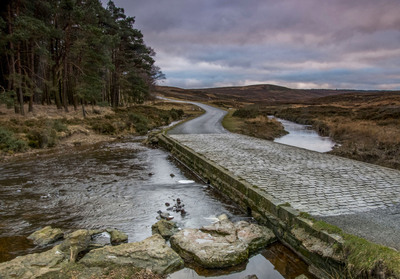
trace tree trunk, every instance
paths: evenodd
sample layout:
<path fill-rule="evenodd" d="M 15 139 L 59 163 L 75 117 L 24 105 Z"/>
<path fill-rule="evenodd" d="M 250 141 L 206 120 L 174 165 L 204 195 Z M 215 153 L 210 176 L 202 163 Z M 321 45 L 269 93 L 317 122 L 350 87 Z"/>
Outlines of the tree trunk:
<path fill-rule="evenodd" d="M 62 108 L 60 96 L 58 89 L 59 86 L 58 85 L 57 71 L 55 69 L 56 66 L 53 66 L 53 87 L 52 91 L 53 91 L 57 108 L 57 109 L 61 109 Z"/>
<path fill-rule="evenodd" d="M 19 76 L 18 79 L 17 95 L 18 97 L 20 109 L 20 113 L 21 115 L 25 115 L 24 107 L 24 103 L 22 85 L 22 75 L 21 56 L 20 45 L 19 43 L 17 50 L 17 71 Z"/>
<path fill-rule="evenodd" d="M 67 93 L 68 89 L 67 80 L 68 76 L 67 63 L 65 58 L 64 63 L 64 69 L 63 84 L 62 88 L 63 104 L 65 112 L 68 112 L 68 97 Z"/>
<path fill-rule="evenodd" d="M 83 99 L 82 101 L 82 113 L 84 118 L 86 118 L 86 114 L 87 114 L 84 104 Z"/>
<path fill-rule="evenodd" d="M 33 112 L 33 104 L 35 88 L 35 84 L 34 80 L 35 76 L 35 61 L 34 48 L 32 43 L 30 43 L 30 70 L 29 74 L 30 78 L 30 89 L 31 89 L 29 101 L 29 107 L 28 111 L 31 112 Z"/>
<path fill-rule="evenodd" d="M 10 91 L 14 91 L 16 94 L 15 89 L 15 78 L 16 74 L 15 59 L 15 49 L 12 41 L 11 39 L 9 43 L 10 49 L 10 70 L 9 87 L 8 87 Z M 8 30 L 10 35 L 14 34 L 13 33 L 12 23 L 13 21 L 13 17 L 12 15 L 13 13 L 11 9 L 11 2 L 8 6 Z M 18 99 L 16 95 L 14 95 L 14 110 L 16 114 L 20 114 L 20 108 L 18 105 Z"/>
<path fill-rule="evenodd" d="M 50 50 L 54 65 L 51 68 L 52 82 L 52 86 L 51 90 L 54 94 L 55 104 L 56 102 L 57 109 L 61 109 L 62 107 L 61 102 L 61 98 L 58 90 L 59 86 L 59 67 L 60 63 L 58 55 L 58 39 L 56 39 L 50 41 Z M 57 28 L 56 21 L 55 17 L 54 20 L 55 28 Z"/>

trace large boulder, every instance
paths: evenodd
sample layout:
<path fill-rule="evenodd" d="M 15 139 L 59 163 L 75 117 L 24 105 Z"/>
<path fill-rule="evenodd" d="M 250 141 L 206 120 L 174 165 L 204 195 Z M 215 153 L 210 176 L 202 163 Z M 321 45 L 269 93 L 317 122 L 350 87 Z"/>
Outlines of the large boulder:
<path fill-rule="evenodd" d="M 79 278 L 93 278 L 109 270 L 113 271 L 116 267 L 116 271 L 131 267 L 147 269 L 160 274 L 170 273 L 176 269 L 183 267 L 183 261 L 176 252 L 166 245 L 165 240 L 158 234 L 141 242 L 124 244 L 117 246 L 109 246 L 92 250 L 77 263 L 76 263 L 78 255 L 82 252 L 88 252 L 91 248 L 91 238 L 104 232 L 101 231 L 92 231 L 81 229 L 66 235 L 65 240 L 59 245 L 48 251 L 19 257 L 7 262 L 0 263 L 0 279 L 11 279 L 19 278 L 23 279 L 48 278 L 59 278 L 60 272 L 75 274 L 80 274 Z M 71 278 L 67 276 L 61 278 Z"/>
<path fill-rule="evenodd" d="M 60 248 L 59 244 L 52 249 L 48 251 L 40 253 L 31 254 L 23 256 L 18 257 L 8 262 L 0 263 L 0 278 L 5 279 L 11 278 L 30 279 L 38 278 L 46 274 L 60 270 L 61 263 L 68 261 L 68 254 L 64 253 Z"/>
<path fill-rule="evenodd" d="M 140 268 L 149 269 L 153 272 L 159 274 L 166 274 L 183 267 L 183 261 L 175 251 L 174 251 L 166 244 L 164 239 L 158 234 L 156 234 L 144 240 L 139 242 L 122 244 L 117 246 L 108 246 L 98 249 L 92 250 L 81 259 L 80 263 L 89 267 L 105 267 L 110 265 L 123 266 L 129 265 Z"/>
<path fill-rule="evenodd" d="M 188 262 L 195 262 L 206 268 L 222 268 L 236 265 L 248 259 L 249 254 L 247 245 L 237 241 L 235 242 L 231 242 L 224 236 L 215 236 L 197 229 L 187 228 L 173 235 L 170 239 L 171 247 L 178 252 L 183 259 Z"/>
<path fill-rule="evenodd" d="M 175 222 L 169 221 L 162 219 L 156 223 L 152 225 L 152 234 L 160 234 L 163 238 L 168 240 L 171 236 L 177 232 L 178 232 L 178 228 Z"/>
<path fill-rule="evenodd" d="M 51 226 L 47 226 L 35 232 L 28 236 L 28 239 L 31 239 L 35 245 L 43 246 L 49 244 L 53 243 L 62 238 L 63 238 L 64 234 L 62 230 L 58 228 L 52 228 Z"/>
<path fill-rule="evenodd" d="M 170 239 L 171 247 L 178 252 L 185 261 L 190 262 L 194 262 L 206 268 L 220 268 L 232 266 L 239 264 L 248 259 L 249 255 L 271 243 L 277 239 L 272 231 L 265 227 L 243 221 L 234 224 L 228 218 L 219 218 L 219 221 L 209 226 L 202 227 L 201 229 L 185 229 L 173 235 Z"/>

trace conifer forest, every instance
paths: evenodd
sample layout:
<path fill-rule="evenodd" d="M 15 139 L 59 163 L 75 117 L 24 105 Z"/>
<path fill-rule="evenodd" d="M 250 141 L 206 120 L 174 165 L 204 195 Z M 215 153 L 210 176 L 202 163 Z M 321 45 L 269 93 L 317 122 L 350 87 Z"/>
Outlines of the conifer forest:
<path fill-rule="evenodd" d="M 0 102 L 14 109 L 16 113 L 24 115 L 27 109 L 31 112 L 36 104 L 54 105 L 67 111 L 72 106 L 76 109 L 81 107 L 85 112 L 85 105 L 105 105 L 117 107 L 132 103 L 141 103 L 148 98 L 152 87 L 157 79 L 163 78 L 163 74 L 154 63 L 155 52 L 144 43 L 143 34 L 134 25 L 136 19 L 125 15 L 124 10 L 118 7 L 110 0 L 104 8 L 100 0 L 7 0 L 0 3 Z"/>

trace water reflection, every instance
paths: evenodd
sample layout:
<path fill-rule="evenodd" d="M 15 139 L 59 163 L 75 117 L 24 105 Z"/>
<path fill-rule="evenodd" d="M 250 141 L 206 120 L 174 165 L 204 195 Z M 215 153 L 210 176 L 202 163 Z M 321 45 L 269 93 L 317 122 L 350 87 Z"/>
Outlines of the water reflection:
<path fill-rule="evenodd" d="M 190 278 L 195 279 L 200 279 L 204 278 L 213 279 L 242 279 L 249 275 L 255 275 L 259 278 L 278 279 L 294 279 L 303 274 L 311 279 L 316 278 L 307 271 L 307 265 L 301 260 L 290 250 L 281 244 L 276 243 L 271 245 L 260 253 L 250 258 L 248 262 L 242 264 L 231 268 L 223 269 L 206 269 L 196 266 L 191 266 L 191 268 L 186 268 L 176 272 L 168 276 L 168 279 L 186 279 Z"/>
<path fill-rule="evenodd" d="M 285 144 L 302 148 L 319 152 L 328 152 L 332 150 L 335 144 L 329 137 L 322 137 L 308 125 L 303 125 L 282 119 L 277 118 L 275 119 L 283 124 L 285 130 L 290 133 L 282 137 L 275 139 L 274 142 Z"/>

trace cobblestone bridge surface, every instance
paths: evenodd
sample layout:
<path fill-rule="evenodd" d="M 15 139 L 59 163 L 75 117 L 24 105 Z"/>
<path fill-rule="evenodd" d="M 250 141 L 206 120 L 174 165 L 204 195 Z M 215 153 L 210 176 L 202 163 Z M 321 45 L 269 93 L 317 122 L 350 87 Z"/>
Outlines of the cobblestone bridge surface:
<path fill-rule="evenodd" d="M 296 209 L 309 213 L 315 216 L 329 216 L 368 211 L 373 209 L 390 207 L 400 202 L 400 172 L 395 170 L 348 159 L 289 146 L 236 134 L 189 135 L 170 135 L 175 139 L 219 165 L 225 168 L 235 175 L 244 179 L 251 184 L 256 185 L 276 198 L 289 203 Z"/>

